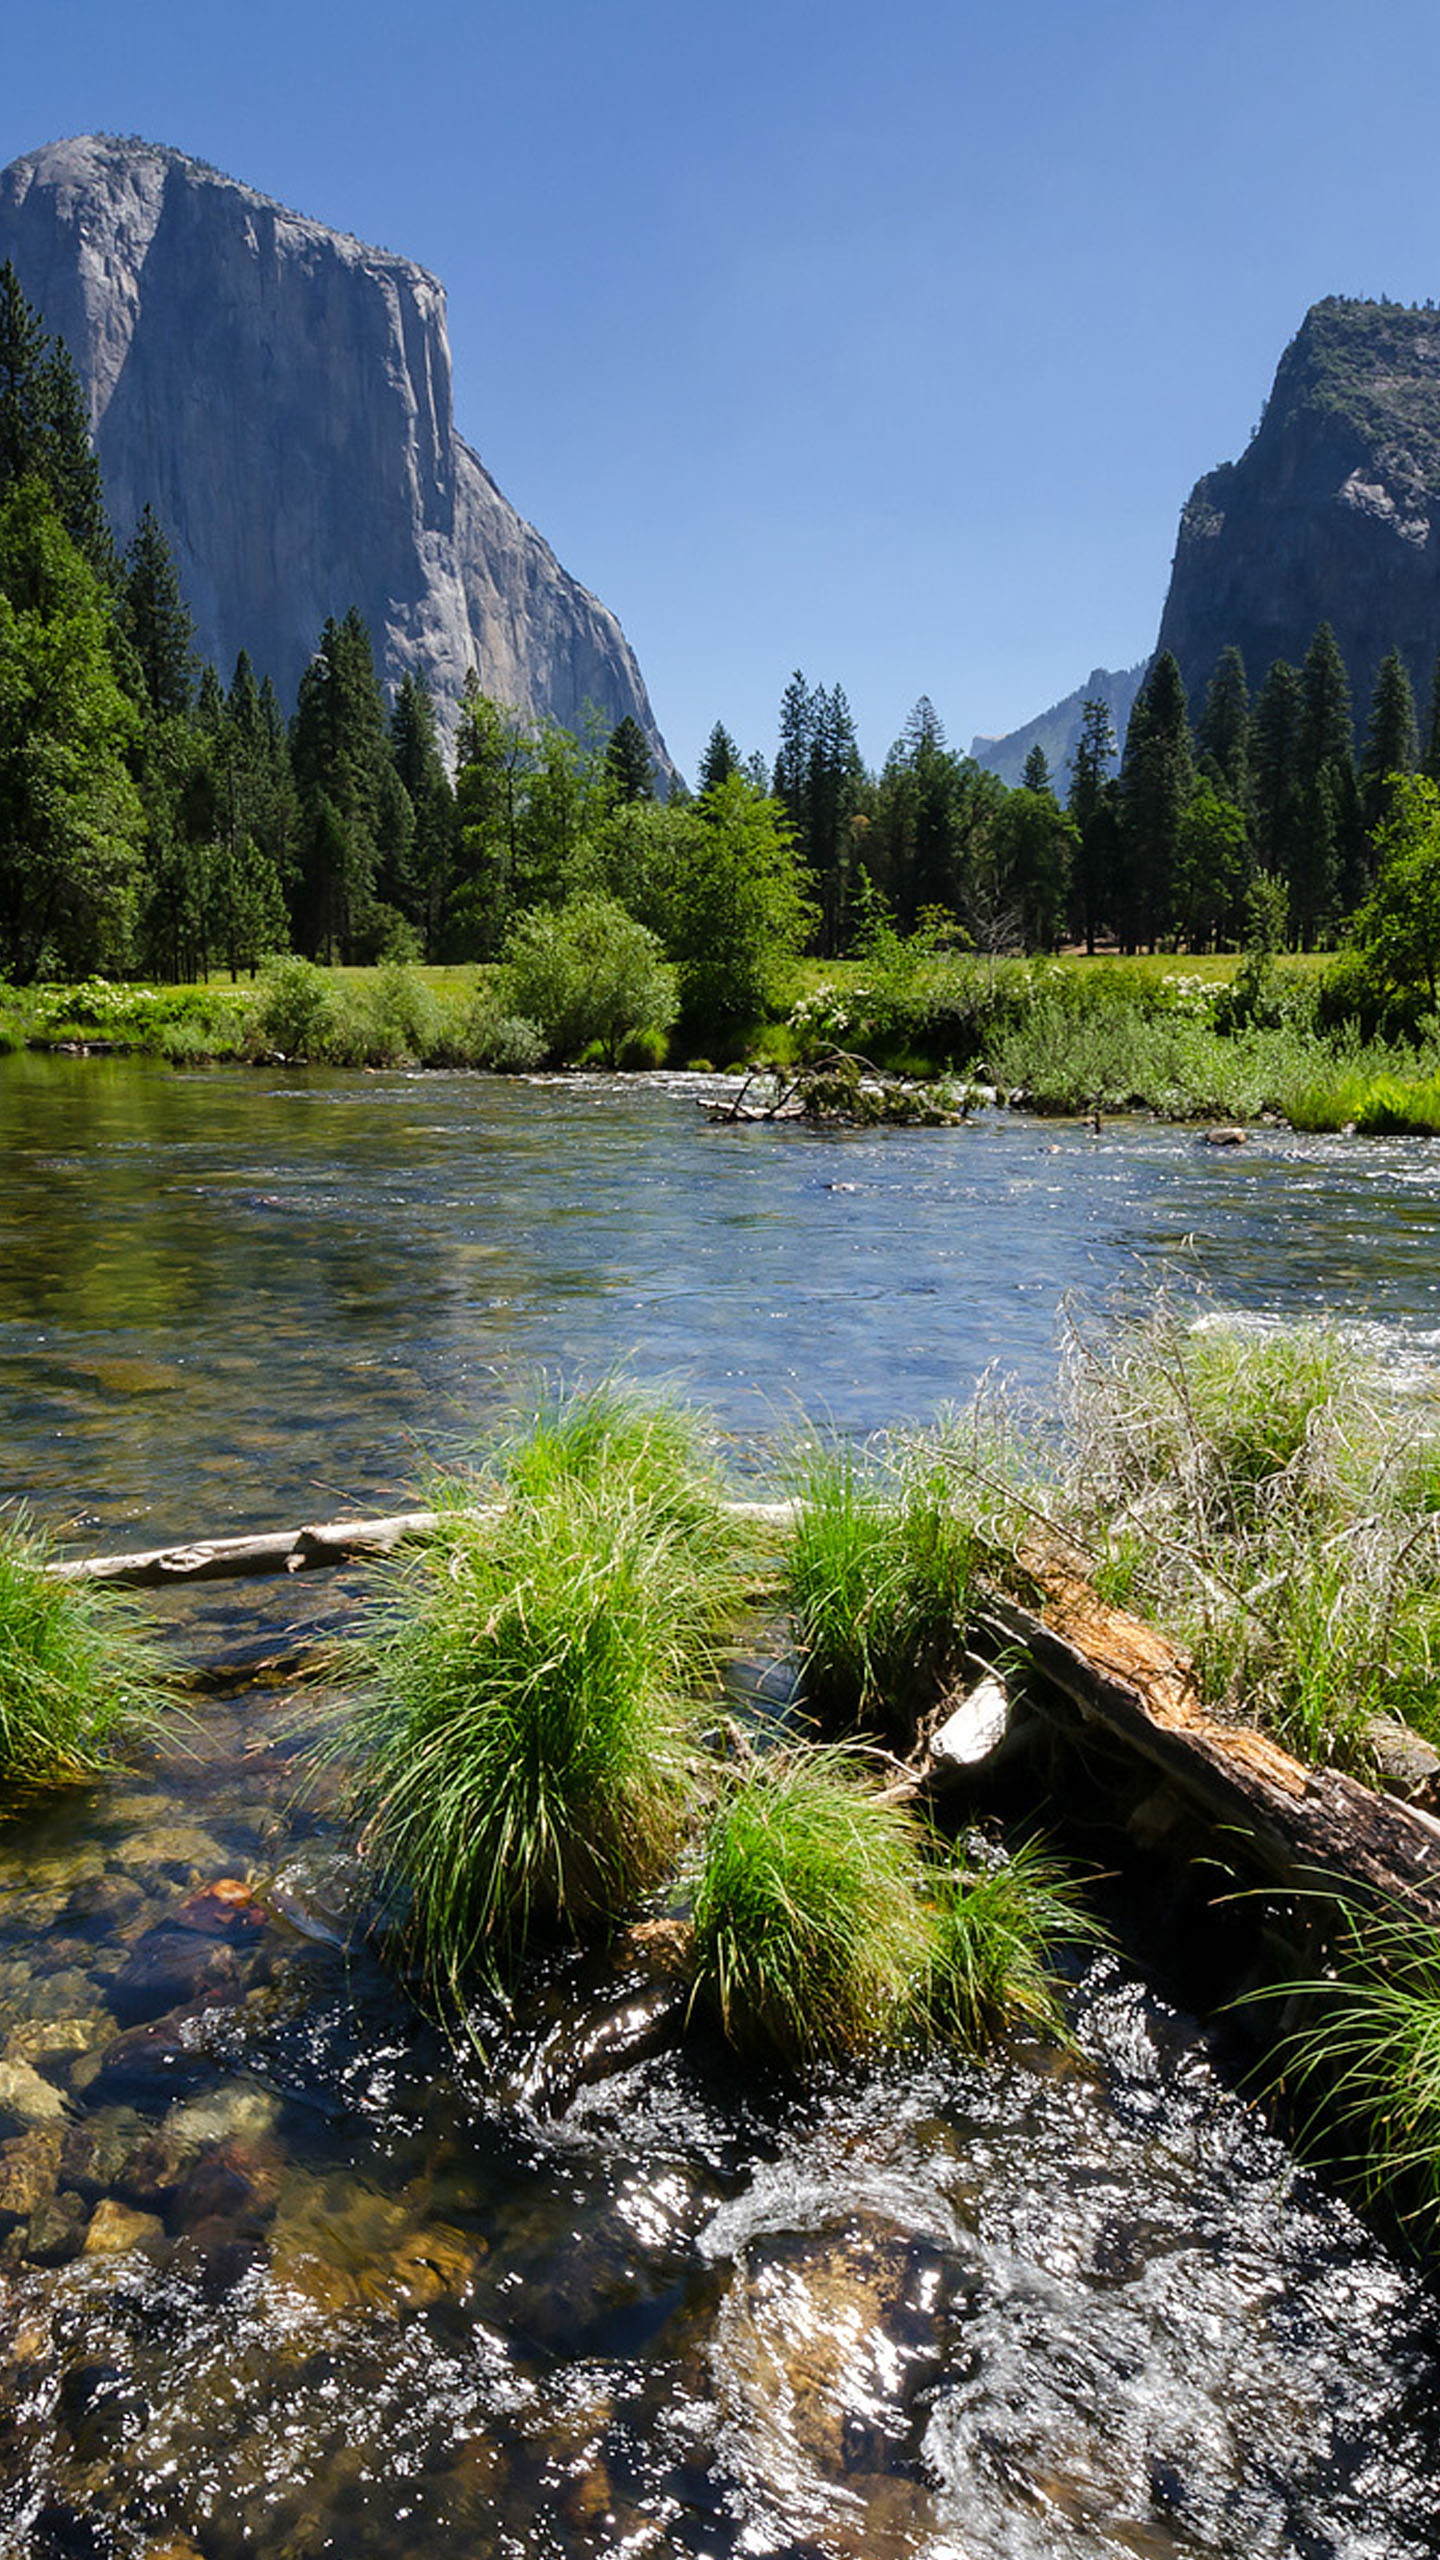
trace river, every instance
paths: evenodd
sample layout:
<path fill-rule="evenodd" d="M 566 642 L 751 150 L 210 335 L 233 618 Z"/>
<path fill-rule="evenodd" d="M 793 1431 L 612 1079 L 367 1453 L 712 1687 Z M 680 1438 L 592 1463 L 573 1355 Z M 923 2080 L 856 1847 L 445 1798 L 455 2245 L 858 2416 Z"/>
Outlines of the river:
<path fill-rule="evenodd" d="M 296 1794 L 296 1760 L 320 1709 L 308 1693 L 254 1687 L 198 1706 L 195 1723 L 110 1785 L 11 1819 L 0 1836 L 0 2213 L 6 2379 L 0 2397 L 0 2550 L 30 2559 L 225 2560 L 625 2553 L 1034 2560 L 1053 2554 L 1434 2560 L 1440 2328 L 1433 2297 L 1264 2127 L 1215 2037 L 1115 1955 L 1079 1967 L 1071 1991 L 1080 2059 L 1022 2044 L 985 2068 L 937 2055 L 787 2081 L 739 2078 L 721 2051 L 654 2038 L 646 1983 L 594 1957 L 557 1955 L 485 2029 L 489 2068 L 443 2049 L 350 1923 L 363 1882 L 324 1786 Z M 0 1489 L 75 1543 L 145 1543 L 389 1504 L 440 1455 L 473 1442 L 535 1373 L 663 1376 L 714 1410 L 740 1469 L 764 1475 L 800 1411 L 861 1432 L 964 1396 L 992 1363 L 1043 1395 L 1067 1297 L 1096 1305 L 1171 1275 L 1254 1317 L 1337 1311 L 1418 1372 L 1440 1329 L 1440 1147 L 1257 1135 L 1231 1151 L 1146 1123 L 1091 1132 L 998 1114 L 953 1131 L 841 1135 L 710 1126 L 685 1079 L 510 1084 L 469 1076 L 176 1074 L 134 1062 L 0 1061 Z M 305 1610 L 345 1610 L 350 1584 L 166 1601 L 168 1639 L 190 1658 Z"/>

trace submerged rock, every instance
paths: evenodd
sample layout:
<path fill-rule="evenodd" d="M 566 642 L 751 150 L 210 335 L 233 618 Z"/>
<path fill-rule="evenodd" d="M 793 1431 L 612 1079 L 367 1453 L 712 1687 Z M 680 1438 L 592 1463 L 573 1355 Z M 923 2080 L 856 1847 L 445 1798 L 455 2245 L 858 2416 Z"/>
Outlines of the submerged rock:
<path fill-rule="evenodd" d="M 52 2267 L 67 2264 L 81 2254 L 85 2244 L 89 2215 L 85 2201 L 74 2190 L 63 2190 L 42 2202 L 30 2216 L 25 2247 L 26 2258 L 33 2264 Z"/>
<path fill-rule="evenodd" d="M 61 2168 L 62 2137 L 58 2129 L 41 2128 L 0 2143 L 0 2229 L 8 2228 L 34 2214 L 55 2192 Z"/>
<path fill-rule="evenodd" d="M 116 2254 L 165 2240 L 164 2224 L 158 2217 L 129 2207 L 113 2197 L 103 2197 L 95 2207 L 90 2219 L 83 2246 L 85 2255 Z"/>
<path fill-rule="evenodd" d="M 26 2060 L 11 2059 L 0 2062 L 0 2127 L 12 2132 L 39 2126 L 61 2126 L 67 2117 L 66 2102 L 60 2092 Z"/>

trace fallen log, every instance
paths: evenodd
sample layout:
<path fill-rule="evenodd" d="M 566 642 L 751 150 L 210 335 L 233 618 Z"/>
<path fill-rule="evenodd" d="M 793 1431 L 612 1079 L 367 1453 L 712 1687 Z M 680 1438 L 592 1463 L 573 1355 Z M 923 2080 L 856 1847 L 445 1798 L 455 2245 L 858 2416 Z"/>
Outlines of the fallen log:
<path fill-rule="evenodd" d="M 986 1594 L 978 1614 L 977 1639 L 1015 1680 L 1018 1661 L 1031 1706 L 1052 1714 L 1056 1700 L 1071 1723 L 1099 1730 L 1162 1777 L 1181 1799 L 1230 1838 L 1237 1859 L 1291 1891 L 1342 1883 L 1375 1901 L 1403 1904 L 1440 1929 L 1440 1820 L 1333 1769 L 1309 1769 L 1264 1734 L 1217 1720 L 1199 1701 L 1187 1659 L 1155 1630 L 1100 1601 L 1090 1585 L 1060 1570 L 1043 1573 L 1040 1615 L 995 1592 Z"/>
<path fill-rule="evenodd" d="M 392 1551 L 403 1543 L 436 1535 L 443 1524 L 462 1516 L 481 1521 L 500 1517 L 501 1504 L 477 1506 L 468 1513 L 416 1511 L 375 1518 L 367 1517 L 229 1537 L 201 1539 L 148 1550 L 53 1561 L 47 1569 L 57 1579 L 129 1587 L 158 1587 L 229 1578 L 291 1574 L 335 1568 Z M 790 1502 L 735 1501 L 724 1506 L 730 1515 L 766 1528 L 785 1529 L 794 1517 Z"/>

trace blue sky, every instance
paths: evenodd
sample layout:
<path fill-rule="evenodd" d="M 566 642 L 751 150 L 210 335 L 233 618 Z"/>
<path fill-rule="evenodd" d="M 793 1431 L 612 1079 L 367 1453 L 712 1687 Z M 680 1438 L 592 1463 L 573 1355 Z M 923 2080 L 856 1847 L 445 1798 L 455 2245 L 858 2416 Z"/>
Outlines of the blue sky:
<path fill-rule="evenodd" d="M 1154 642 L 1180 506 L 1198 473 L 1243 449 L 1283 347 L 1311 301 L 1328 292 L 1440 297 L 1440 198 L 1434 136 L 1440 21 L 1432 0 L 1012 0 L 1002 8 L 913 0 L 471 0 L 467 7 L 259 0 L 231 9 L 68 0 L 6 13 L 0 161 L 67 132 L 136 131 L 202 156 L 305 212 L 420 259 L 448 285 L 458 421 L 510 497 L 626 624 L 674 755 L 691 771 L 714 718 L 768 754 L 788 672 L 847 687 L 866 756 L 877 763 L 923 690 L 957 743 L 1017 725 L 1101 665 L 1128 665 Z"/>

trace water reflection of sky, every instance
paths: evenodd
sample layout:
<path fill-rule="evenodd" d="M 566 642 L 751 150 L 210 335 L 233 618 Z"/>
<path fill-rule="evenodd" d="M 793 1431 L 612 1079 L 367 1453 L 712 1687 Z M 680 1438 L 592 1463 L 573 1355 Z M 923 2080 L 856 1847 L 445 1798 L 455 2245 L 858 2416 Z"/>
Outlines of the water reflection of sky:
<path fill-rule="evenodd" d="M 527 1372 L 591 1373 L 617 1361 L 680 1381 L 751 1448 L 764 1447 L 799 1406 L 861 1431 L 965 1395 L 991 1364 L 1039 1388 L 1054 1366 L 1058 1310 L 1177 1270 L 1229 1305 L 1264 1314 L 1335 1311 L 1421 1339 L 1440 1327 L 1440 1145 L 1254 1135 L 1242 1149 L 1208 1148 L 1193 1131 L 1117 1122 L 1103 1131 L 995 1115 L 956 1131 L 844 1134 L 709 1126 L 683 1083 L 499 1083 L 473 1077 L 176 1075 L 149 1067 L 14 1059 L 0 1067 L 0 1405 L 6 1424 L 5 1492 L 26 1494 L 45 1515 L 159 1535 L 385 1499 L 415 1472 L 416 1447 L 481 1429 Z"/>

